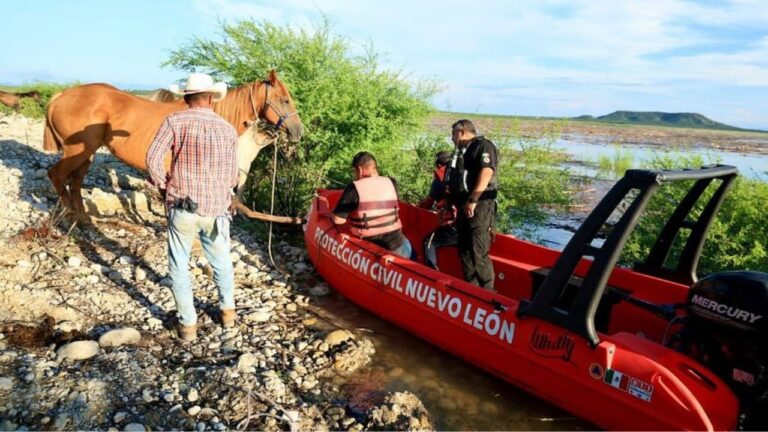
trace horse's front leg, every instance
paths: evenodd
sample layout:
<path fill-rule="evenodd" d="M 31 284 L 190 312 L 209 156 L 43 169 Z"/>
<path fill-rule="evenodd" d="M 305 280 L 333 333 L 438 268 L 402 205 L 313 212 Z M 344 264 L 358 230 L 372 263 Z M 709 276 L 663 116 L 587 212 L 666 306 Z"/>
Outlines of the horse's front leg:
<path fill-rule="evenodd" d="M 86 213 L 81 192 L 83 180 L 93 160 L 93 155 L 91 155 L 70 175 L 69 190 L 71 195 L 72 205 L 77 217 L 79 221 L 88 224 L 91 222 L 89 217 Z"/>

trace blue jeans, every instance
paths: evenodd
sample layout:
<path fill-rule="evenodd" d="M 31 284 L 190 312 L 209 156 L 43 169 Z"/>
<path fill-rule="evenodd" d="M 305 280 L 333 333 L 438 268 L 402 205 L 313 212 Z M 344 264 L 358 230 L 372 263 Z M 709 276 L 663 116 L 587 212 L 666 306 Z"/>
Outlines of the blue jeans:
<path fill-rule="evenodd" d="M 401 246 L 391 251 L 394 253 L 402 257 L 413 260 L 415 258 L 413 250 L 410 241 L 406 238 Z"/>
<path fill-rule="evenodd" d="M 234 273 L 230 253 L 229 222 L 229 216 L 210 217 L 202 216 L 172 207 L 168 214 L 168 239 L 169 273 L 172 283 L 172 291 L 176 304 L 180 324 L 187 326 L 196 324 L 197 318 L 188 266 L 194 237 L 199 236 L 204 253 L 214 272 L 214 280 L 218 287 L 219 297 L 219 305 L 221 310 L 234 309 Z"/>

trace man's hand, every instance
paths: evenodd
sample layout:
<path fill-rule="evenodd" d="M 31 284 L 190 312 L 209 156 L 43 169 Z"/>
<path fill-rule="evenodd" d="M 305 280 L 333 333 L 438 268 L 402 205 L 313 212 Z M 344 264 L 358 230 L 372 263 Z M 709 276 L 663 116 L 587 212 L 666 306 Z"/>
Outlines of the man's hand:
<path fill-rule="evenodd" d="M 439 207 L 437 211 L 438 217 L 438 224 L 442 226 L 442 225 L 446 225 L 454 221 L 455 217 L 455 210 L 453 206 L 447 205 L 449 206 L 443 206 Z"/>
<path fill-rule="evenodd" d="M 475 214 L 475 209 L 477 205 L 477 202 L 467 202 L 464 207 L 464 209 L 465 213 L 468 218 L 473 218 Z"/>
<path fill-rule="evenodd" d="M 437 211 L 438 219 L 438 223 L 439 225 L 443 225 L 446 221 L 446 215 L 447 209 L 444 207 L 440 207 Z"/>

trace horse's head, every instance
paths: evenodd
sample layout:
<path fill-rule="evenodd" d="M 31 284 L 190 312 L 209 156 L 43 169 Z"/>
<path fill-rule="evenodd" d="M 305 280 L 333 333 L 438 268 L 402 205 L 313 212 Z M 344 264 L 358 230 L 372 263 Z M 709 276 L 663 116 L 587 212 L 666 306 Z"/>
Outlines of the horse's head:
<path fill-rule="evenodd" d="M 301 139 L 303 132 L 303 126 L 290 94 L 286 86 L 278 78 L 276 73 L 273 69 L 269 74 L 268 78 L 263 83 L 266 88 L 264 101 L 261 116 L 278 130 L 282 129 L 286 132 L 288 140 L 292 142 L 297 142 Z"/>

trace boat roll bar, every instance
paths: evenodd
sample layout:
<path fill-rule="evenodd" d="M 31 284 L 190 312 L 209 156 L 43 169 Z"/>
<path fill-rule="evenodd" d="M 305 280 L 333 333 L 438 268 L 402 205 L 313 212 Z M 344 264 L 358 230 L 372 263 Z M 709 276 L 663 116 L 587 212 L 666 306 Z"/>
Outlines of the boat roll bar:
<path fill-rule="evenodd" d="M 594 324 L 595 315 L 610 276 L 629 237 L 652 196 L 664 182 L 695 181 L 668 219 L 645 261 L 635 265 L 635 271 L 689 285 L 696 281 L 696 270 L 708 230 L 727 192 L 739 172 L 735 167 L 727 165 L 712 165 L 695 169 L 665 170 L 630 169 L 610 190 L 589 215 L 573 236 L 533 297 L 532 301 L 523 300 L 518 313 L 519 317 L 531 316 L 548 321 L 586 338 L 594 347 L 600 342 Z M 562 299 L 577 266 L 586 257 L 592 257 L 592 263 L 580 284 L 576 284 L 576 293 L 569 305 L 564 305 Z M 599 232 L 613 214 L 625 202 L 629 204 L 600 247 L 593 244 Z M 721 182 L 698 216 L 691 219 L 693 208 L 714 180 Z M 675 238 L 686 234 L 685 243 L 675 267 L 671 268 L 666 266 Z"/>

